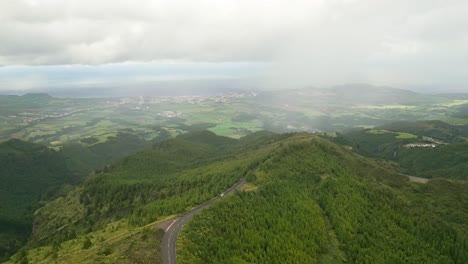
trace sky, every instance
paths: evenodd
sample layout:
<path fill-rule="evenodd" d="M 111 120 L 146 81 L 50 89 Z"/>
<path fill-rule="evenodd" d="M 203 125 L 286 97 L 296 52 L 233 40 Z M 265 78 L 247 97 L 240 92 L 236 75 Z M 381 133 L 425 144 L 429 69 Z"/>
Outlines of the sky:
<path fill-rule="evenodd" d="M 325 87 L 347 83 L 365 83 L 411 89 L 424 92 L 468 92 L 468 0 L 217 0 L 98 0 L 0 0 L 0 91 L 12 91 L 106 87 L 110 91 L 116 85 L 131 90 L 136 85 L 144 84 L 149 87 L 157 87 L 172 82 L 190 87 L 191 82 L 205 82 L 246 84 L 250 82 L 259 88 L 268 89 L 311 87 Z"/>

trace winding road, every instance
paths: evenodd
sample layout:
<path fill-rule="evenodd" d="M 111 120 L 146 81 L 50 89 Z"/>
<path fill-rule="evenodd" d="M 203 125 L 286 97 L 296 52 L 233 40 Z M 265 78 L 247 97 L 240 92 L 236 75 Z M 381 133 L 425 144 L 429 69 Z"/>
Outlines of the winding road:
<path fill-rule="evenodd" d="M 230 192 L 231 193 L 241 188 L 246 182 L 244 178 L 227 190 L 222 195 L 219 195 L 212 199 L 196 207 L 184 215 L 174 220 L 167 228 L 164 235 L 162 243 L 162 252 L 163 264 L 177 264 L 176 253 L 176 242 L 178 234 L 185 224 L 189 222 L 191 218 L 205 208 L 210 206 L 216 201 L 227 196 Z"/>

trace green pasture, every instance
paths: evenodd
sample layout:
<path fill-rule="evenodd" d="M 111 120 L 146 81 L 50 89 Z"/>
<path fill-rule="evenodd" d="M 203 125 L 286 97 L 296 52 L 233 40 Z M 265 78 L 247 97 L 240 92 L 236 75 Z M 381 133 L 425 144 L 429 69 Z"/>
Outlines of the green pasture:
<path fill-rule="evenodd" d="M 413 134 L 400 132 L 394 132 L 386 130 L 383 130 L 374 129 L 366 131 L 369 134 L 379 135 L 384 134 L 395 134 L 395 138 L 400 139 L 412 139 L 417 138 L 417 136 Z"/>
<path fill-rule="evenodd" d="M 444 106 L 449 107 L 457 106 L 465 104 L 468 104 L 468 100 L 453 100 L 452 102 L 443 104 L 440 104 L 440 106 Z"/>

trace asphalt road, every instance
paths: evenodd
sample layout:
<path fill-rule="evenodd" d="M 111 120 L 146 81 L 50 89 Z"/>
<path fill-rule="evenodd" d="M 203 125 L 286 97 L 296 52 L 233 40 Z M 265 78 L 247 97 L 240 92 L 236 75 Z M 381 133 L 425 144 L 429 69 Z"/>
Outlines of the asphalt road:
<path fill-rule="evenodd" d="M 245 179 L 240 180 L 240 181 L 224 192 L 224 194 L 222 197 L 219 195 L 212 199 L 196 207 L 184 215 L 174 220 L 170 226 L 165 230 L 165 234 L 163 238 L 162 245 L 162 252 L 163 264 L 177 264 L 176 253 L 176 242 L 178 234 L 185 224 L 189 222 L 192 217 L 197 213 L 198 213 L 205 208 L 210 206 L 216 201 L 227 196 L 228 194 L 233 192 L 237 190 L 245 184 Z"/>

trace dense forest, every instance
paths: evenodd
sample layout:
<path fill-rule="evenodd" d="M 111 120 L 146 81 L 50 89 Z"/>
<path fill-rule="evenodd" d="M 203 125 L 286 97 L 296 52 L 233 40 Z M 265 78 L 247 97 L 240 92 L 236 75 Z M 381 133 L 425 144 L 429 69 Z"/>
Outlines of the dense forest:
<path fill-rule="evenodd" d="M 182 135 L 166 141 L 154 144 L 151 148 L 125 158 L 90 175 L 83 185 L 62 199 L 47 204 L 35 213 L 36 226 L 30 244 L 36 246 L 65 241 L 101 228 L 114 221 L 125 218 L 130 226 L 139 227 L 171 215 L 182 213 L 189 208 L 212 198 L 231 186 L 269 155 L 272 144 L 285 136 L 260 133 L 238 140 L 217 136 L 210 132 L 204 131 Z M 57 208 L 65 210 L 57 214 Z"/>
<path fill-rule="evenodd" d="M 178 245 L 179 261 L 183 263 L 336 263 L 344 262 L 357 263 L 464 263 L 468 260 L 467 249 L 467 218 L 466 205 L 468 195 L 466 183 L 454 183 L 444 180 L 435 180 L 425 184 L 411 183 L 397 174 L 378 167 L 375 163 L 360 159 L 325 142 L 312 138 L 310 142 L 300 142 L 285 146 L 283 150 L 259 167 L 256 173 L 257 190 L 238 193 L 231 198 L 212 207 L 194 218 L 184 230 Z"/>
<path fill-rule="evenodd" d="M 62 186 L 71 180 L 65 163 L 65 159 L 55 151 L 41 145 L 13 139 L 0 144 L 0 198 L 1 202 L 0 209 L 0 260 L 4 260 L 12 253 L 19 249 L 26 241 L 31 231 L 32 221 L 32 215 L 38 201 L 50 198 Z"/>
<path fill-rule="evenodd" d="M 232 194 L 196 216 L 183 230 L 178 240 L 178 262 L 184 263 L 464 263 L 467 259 L 467 183 L 462 181 L 432 180 L 425 184 L 409 182 L 408 178 L 393 169 L 393 165 L 361 156 L 324 138 L 305 133 L 275 134 L 263 131 L 251 134 L 238 140 L 217 136 L 207 130 L 180 135 L 175 138 L 153 144 L 146 149 L 95 170 L 81 184 L 36 210 L 33 217 L 33 231 L 27 245 L 12 258 L 12 262 L 49 263 L 127 263 L 144 262 L 159 263 L 162 232 L 155 229 L 166 220 L 185 213 L 192 208 L 216 196 L 244 177 L 249 182 L 242 191 Z M 49 150 L 63 160 L 63 169 L 67 170 L 70 163 L 57 152 Z M 338 135 L 335 139 L 345 140 Z"/>
<path fill-rule="evenodd" d="M 2 203 L 0 207 L 0 260 L 5 259 L 25 244 L 32 230 L 32 219 L 34 211 L 53 199 L 66 194 L 76 185 L 81 183 L 86 175 L 97 169 L 104 168 L 106 164 L 142 149 L 151 144 L 133 135 L 120 133 L 114 137 L 111 137 L 105 142 L 90 145 L 74 143 L 68 144 L 57 151 L 42 145 L 14 139 L 1 143 L 0 148 L 0 196 Z"/>

